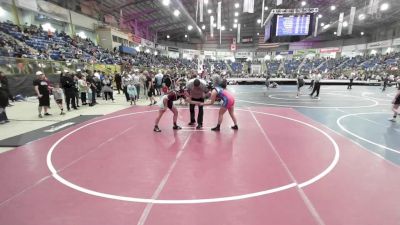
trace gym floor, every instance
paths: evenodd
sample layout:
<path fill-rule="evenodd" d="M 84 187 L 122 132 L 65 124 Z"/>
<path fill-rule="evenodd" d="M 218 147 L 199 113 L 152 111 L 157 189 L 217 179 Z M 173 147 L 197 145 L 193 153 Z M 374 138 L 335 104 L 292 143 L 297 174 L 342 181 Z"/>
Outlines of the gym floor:
<path fill-rule="evenodd" d="M 231 121 L 227 113 L 219 133 L 212 132 L 209 128 L 215 125 L 219 106 L 205 108 L 204 130 L 197 130 L 188 126 L 189 110 L 184 106 L 180 107 L 178 121 L 184 128 L 179 131 L 172 131 L 172 115 L 169 111 L 161 120 L 160 127 L 163 131 L 157 134 L 152 131 L 154 120 L 157 114 L 158 106 L 129 106 L 120 99 L 115 103 L 104 104 L 72 113 L 65 118 L 54 116 L 52 120 L 29 122 L 33 124 L 40 123 L 44 127 L 81 114 L 104 115 L 72 125 L 39 139 L 17 147 L 5 149 L 0 156 L 0 178 L 2 185 L 0 192 L 0 224 L 72 224 L 76 225 L 99 224 L 234 224 L 309 225 L 313 224 L 352 225 L 398 225 L 400 220 L 400 137 L 400 122 L 391 122 L 387 120 L 392 116 L 390 103 L 396 92 L 394 86 L 384 92 L 378 87 L 353 86 L 353 90 L 346 90 L 346 86 L 322 86 L 319 100 L 309 98 L 307 86 L 300 97 L 296 98 L 295 86 L 281 86 L 267 91 L 264 86 L 229 86 L 236 99 L 236 113 L 238 118 L 239 131 L 230 130 Z M 20 121 L 16 121 L 16 113 L 9 113 L 12 120 L 9 124 L 0 126 L 3 139 L 37 129 L 39 125 L 12 131 Z M 29 107 L 33 113 L 36 107 L 34 103 L 19 103 L 8 111 L 17 112 Z"/>

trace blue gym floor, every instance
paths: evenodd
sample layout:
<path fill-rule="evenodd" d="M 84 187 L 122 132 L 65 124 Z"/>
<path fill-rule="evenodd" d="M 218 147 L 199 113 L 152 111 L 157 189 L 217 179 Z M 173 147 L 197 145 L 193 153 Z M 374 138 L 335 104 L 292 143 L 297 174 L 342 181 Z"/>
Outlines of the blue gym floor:
<path fill-rule="evenodd" d="M 321 86 L 320 99 L 312 99 L 309 95 L 310 91 L 307 86 L 303 87 L 299 98 L 296 98 L 296 86 L 292 85 L 285 85 L 267 90 L 265 86 L 261 85 L 232 85 L 228 88 L 235 95 L 238 107 L 251 107 L 258 106 L 281 107 L 287 107 L 292 108 L 318 122 L 326 126 L 340 134 L 349 138 L 363 147 L 367 150 L 400 166 L 400 117 L 396 123 L 387 120 L 392 117 L 391 102 L 398 89 L 394 87 L 390 87 L 383 91 L 381 87 L 371 86 L 353 86 L 352 90 L 347 90 L 347 86 L 333 86 L 331 85 Z"/>

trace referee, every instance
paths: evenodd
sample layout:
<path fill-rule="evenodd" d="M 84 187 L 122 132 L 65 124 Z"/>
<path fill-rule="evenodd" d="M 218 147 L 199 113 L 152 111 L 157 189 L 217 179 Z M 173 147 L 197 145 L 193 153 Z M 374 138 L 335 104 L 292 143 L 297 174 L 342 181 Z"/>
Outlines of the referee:
<path fill-rule="evenodd" d="M 206 81 L 196 78 L 188 81 L 186 87 L 190 95 L 192 101 L 203 102 L 204 102 L 204 96 L 208 91 L 207 85 Z M 203 106 L 198 105 L 199 110 L 197 118 L 197 125 L 196 129 L 201 129 L 203 125 Z M 191 126 L 195 125 L 196 122 L 195 117 L 195 104 L 190 104 L 190 121 L 189 125 Z"/>

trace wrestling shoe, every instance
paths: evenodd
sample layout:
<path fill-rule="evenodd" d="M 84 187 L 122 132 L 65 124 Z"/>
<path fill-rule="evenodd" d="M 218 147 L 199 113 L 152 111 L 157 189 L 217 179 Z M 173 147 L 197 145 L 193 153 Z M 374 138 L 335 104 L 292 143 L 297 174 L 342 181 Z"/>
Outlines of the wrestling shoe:
<path fill-rule="evenodd" d="M 179 127 L 181 126 L 175 125 L 173 126 L 173 130 L 181 130 L 183 128 Z"/>

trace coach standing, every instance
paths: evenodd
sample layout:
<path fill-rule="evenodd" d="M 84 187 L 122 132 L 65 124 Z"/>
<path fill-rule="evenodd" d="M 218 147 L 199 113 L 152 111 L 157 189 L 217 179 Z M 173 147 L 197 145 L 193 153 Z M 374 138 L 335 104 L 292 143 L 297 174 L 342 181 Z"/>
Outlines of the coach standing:
<path fill-rule="evenodd" d="M 186 86 L 191 98 L 191 100 L 199 102 L 204 102 L 204 97 L 208 90 L 206 81 L 201 79 L 195 78 L 196 79 L 191 79 L 187 84 Z M 201 129 L 203 125 L 203 106 L 198 105 L 199 109 L 197 120 L 197 125 L 196 129 Z M 195 116 L 195 104 L 190 104 L 190 121 L 189 125 L 193 125 L 196 123 Z"/>

